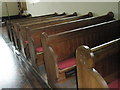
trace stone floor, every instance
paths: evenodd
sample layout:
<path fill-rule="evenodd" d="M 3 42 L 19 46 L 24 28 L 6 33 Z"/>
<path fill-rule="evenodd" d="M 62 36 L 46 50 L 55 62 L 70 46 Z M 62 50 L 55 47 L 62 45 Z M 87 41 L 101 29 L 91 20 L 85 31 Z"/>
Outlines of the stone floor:
<path fill-rule="evenodd" d="M 21 70 L 16 58 L 15 57 L 13 54 L 12 50 L 9 48 L 8 43 L 9 45 L 8 41 L 7 44 L 4 39 L 2 37 L 2 27 L 0 27 L 0 90 L 3 88 L 31 88 L 30 84 L 29 83 L 23 73 L 22 70 Z M 3 29 L 4 32 L 5 28 L 5 26 Z"/>

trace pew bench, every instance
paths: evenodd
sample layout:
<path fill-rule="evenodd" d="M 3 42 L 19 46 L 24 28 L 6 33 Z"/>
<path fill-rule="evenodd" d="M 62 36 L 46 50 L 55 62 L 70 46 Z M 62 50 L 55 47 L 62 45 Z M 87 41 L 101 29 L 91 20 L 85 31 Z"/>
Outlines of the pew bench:
<path fill-rule="evenodd" d="M 29 54 L 25 52 L 27 51 L 24 50 L 29 50 L 24 47 L 28 47 L 25 45 L 28 44 L 27 37 L 27 36 L 26 32 L 27 34 L 26 27 L 30 27 L 28 28 L 33 29 L 41 27 L 49 26 L 62 23 L 68 22 L 72 21 L 86 18 L 91 17 L 93 16 L 91 12 L 88 13 L 88 14 L 80 16 L 69 17 L 56 20 L 50 21 L 46 21 L 34 23 L 27 24 L 23 25 L 18 25 L 17 27 L 19 28 L 18 32 L 19 30 L 18 35 L 19 37 L 17 41 L 18 41 L 17 44 L 18 42 L 19 50 L 23 49 L 22 50 L 21 52 L 25 55 L 23 56 L 27 56 L 27 58 L 29 58 Z M 39 49 L 37 49 L 35 50 L 39 52 L 42 51 L 41 48 L 37 48 Z M 21 41 L 20 39 L 21 37 Z"/>
<path fill-rule="evenodd" d="M 14 29 L 15 31 L 17 27 L 15 27 L 16 23 L 24 23 L 25 25 L 25 21 L 27 23 L 31 22 L 35 21 L 33 22 L 46 20 L 50 18 L 51 18 L 55 19 L 64 17 L 65 15 L 65 17 L 70 16 L 65 14 L 67 13 L 57 14 L 56 13 L 52 15 L 48 15 L 44 17 L 36 17 L 35 19 L 35 17 L 23 19 L 19 19 L 15 20 L 17 19 L 6 22 L 8 23 L 7 26 L 10 33 L 11 38 L 10 36 L 12 42 L 13 42 L 15 46 L 15 40 L 14 40 L 16 36 L 13 34 L 15 34 L 14 31 L 15 33 Z M 74 14 L 73 13 L 73 15 L 74 15 Z M 8 25 L 9 25 L 9 26 L 8 27 Z"/>
<path fill-rule="evenodd" d="M 83 45 L 79 47 L 78 48 L 76 51 L 76 62 L 77 70 L 78 88 L 119 88 L 120 90 L 120 68 L 119 70 L 120 64 L 119 65 L 120 55 L 120 38 L 113 40 L 103 44 L 96 46 L 92 48 L 90 48 L 87 46 Z M 98 67 L 100 66 L 101 68 Z M 109 83 L 110 82 L 112 83 Z"/>
<path fill-rule="evenodd" d="M 66 15 L 65 13 L 58 15 L 55 17 L 45 18 L 41 18 L 29 19 L 23 22 L 24 21 L 20 22 L 12 23 L 12 26 L 11 26 L 13 34 L 14 45 L 16 46 L 16 41 L 17 35 L 18 37 L 17 31 L 18 29 L 16 24 L 20 23 L 18 24 L 22 25 L 20 24 L 24 25 L 23 24 L 31 23 L 35 22 L 33 23 L 37 22 L 41 22 L 47 20 L 54 20 L 62 18 L 69 17 L 76 15 L 77 15 L 76 12 L 70 15 Z M 16 48 L 17 48 L 18 47 L 16 47 Z"/>
<path fill-rule="evenodd" d="M 26 20 L 19 22 L 21 21 L 14 23 L 12 23 L 12 28 L 15 28 L 13 29 L 15 33 L 16 35 L 17 33 L 17 25 L 15 24 L 19 23 L 21 25 L 29 23 L 32 23 L 46 21 L 47 19 L 47 21 L 59 19 L 68 17 L 77 16 L 77 13 L 75 11 L 73 14 L 67 15 L 65 13 L 58 15 L 55 17 L 43 18 L 39 18 Z"/>
<path fill-rule="evenodd" d="M 12 41 L 12 36 L 9 36 L 12 34 L 10 30 L 11 30 L 12 23 L 22 22 L 26 20 L 33 19 L 44 18 L 48 18 L 52 17 L 59 16 L 59 14 L 55 13 L 51 14 L 45 15 L 35 17 L 31 17 L 19 19 L 12 19 L 11 21 L 9 20 L 6 21 L 6 26 L 7 28 L 10 41 Z M 64 12 L 63 14 L 65 14 Z"/>
<path fill-rule="evenodd" d="M 120 20 L 115 20 L 107 22 L 106 22 L 89 26 L 72 30 L 60 33 L 50 35 L 46 35 L 48 34 L 44 32 L 41 37 L 42 41 L 42 45 L 44 54 L 44 61 L 46 69 L 48 80 L 48 81 L 52 88 L 53 86 L 54 88 L 55 83 L 59 82 L 59 80 L 67 79 L 65 73 L 68 73 L 65 71 L 68 71 L 74 69 L 75 69 L 76 64 L 75 53 L 76 49 L 81 45 L 90 45 L 88 46 L 93 47 L 101 44 L 114 39 L 118 38 L 120 35 L 119 31 L 120 25 Z M 61 67 L 58 66 L 61 66 L 61 63 L 65 65 L 68 64 L 70 65 L 66 65 L 68 66 L 62 69 Z M 65 63 L 63 62 L 67 62 L 67 63 Z M 68 63 L 68 62 L 72 62 L 70 63 Z M 67 60 L 69 61 L 66 61 Z"/>
<path fill-rule="evenodd" d="M 78 28 L 87 26 L 100 23 L 112 20 L 114 19 L 113 16 L 114 16 L 113 13 L 108 13 L 107 15 L 99 16 L 100 17 L 95 17 L 84 19 L 82 19 L 74 21 L 64 23 L 50 26 L 48 26 L 36 29 L 32 29 L 32 30 L 28 28 L 26 29 L 28 29 L 27 32 L 28 42 L 30 43 L 29 46 L 30 53 L 31 59 L 32 61 L 30 62 L 34 62 L 31 64 L 36 64 L 36 61 L 38 66 L 42 63 L 43 63 L 43 58 L 38 58 L 36 59 L 36 50 L 37 48 L 41 50 L 42 46 L 41 41 L 41 36 L 42 32 L 45 32 L 49 35 L 58 33 L 66 31 L 70 31 L 70 30 Z M 43 57 L 43 53 L 38 55 L 37 56 L 38 57 Z M 27 53 L 29 53 L 28 51 Z"/>

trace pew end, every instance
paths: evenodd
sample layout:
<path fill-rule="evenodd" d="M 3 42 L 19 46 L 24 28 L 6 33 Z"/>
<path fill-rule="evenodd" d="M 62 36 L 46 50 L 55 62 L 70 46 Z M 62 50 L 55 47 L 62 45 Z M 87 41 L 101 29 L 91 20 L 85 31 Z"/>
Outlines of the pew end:
<path fill-rule="evenodd" d="M 64 69 L 63 70 L 59 70 L 58 66 L 57 57 L 57 56 L 54 51 L 49 45 L 48 47 L 46 43 L 47 43 L 46 39 L 47 41 L 48 37 L 47 33 L 43 32 L 41 38 L 43 48 L 44 58 L 45 65 L 47 73 L 48 80 L 49 84 L 53 87 L 55 87 L 55 84 L 58 83 L 66 81 L 66 80 L 70 78 L 68 77 L 66 77 L 66 72 L 70 71 L 74 69 L 75 69 L 75 65 Z"/>
<path fill-rule="evenodd" d="M 77 70 L 78 84 L 78 88 L 108 88 L 107 84 L 98 72 L 93 68 L 94 66 L 94 57 L 93 59 L 94 55 L 92 51 L 91 51 L 89 47 L 85 46 L 80 46 L 76 51 L 76 55 L 77 61 L 76 66 L 77 64 Z"/>
<path fill-rule="evenodd" d="M 54 87 L 61 85 L 61 83 L 62 83 L 66 82 L 69 78 L 70 77 L 66 77 L 66 72 L 71 70 L 75 69 L 75 66 L 69 67 L 65 69 L 61 70 L 58 69 L 57 55 L 56 55 L 54 51 L 51 47 L 46 45 L 47 41 L 46 41 L 48 38 L 48 34 L 44 32 L 43 31 L 41 38 L 43 48 L 44 56 L 45 65 L 47 73 L 48 81 L 51 86 Z"/>
<path fill-rule="evenodd" d="M 55 54 L 51 48 L 46 46 L 46 40 L 48 37 L 47 33 L 43 32 L 41 37 L 42 45 L 43 47 L 44 45 L 43 49 L 44 57 L 44 61 L 47 74 L 48 80 L 48 84 L 49 82 L 50 86 L 55 87 L 55 84 L 57 80 L 58 76 L 58 71 L 56 67 L 57 64 L 55 60 L 54 62 L 51 61 L 55 59 L 53 58 L 57 58 L 56 55 L 53 54 Z M 49 61 L 48 59 L 49 57 Z"/>
<path fill-rule="evenodd" d="M 96 46 L 92 48 L 90 48 L 87 46 L 81 45 L 83 46 L 78 47 L 76 51 L 76 55 L 77 63 L 76 62 L 77 68 L 77 76 L 78 84 L 78 88 L 110 88 L 109 83 L 115 80 L 120 78 L 119 73 L 120 75 L 120 71 L 118 67 L 119 67 L 119 63 L 118 62 L 120 58 L 119 53 L 120 55 L 120 38 L 113 40 L 103 44 Z M 119 80 L 116 84 L 118 84 L 113 86 L 118 86 L 114 88 L 118 88 L 119 86 Z M 101 66 L 104 67 L 104 70 L 103 70 L 97 67 Z M 110 66 L 110 61 L 113 64 L 111 65 Z M 106 62 L 108 63 L 103 63 L 102 61 Z"/>

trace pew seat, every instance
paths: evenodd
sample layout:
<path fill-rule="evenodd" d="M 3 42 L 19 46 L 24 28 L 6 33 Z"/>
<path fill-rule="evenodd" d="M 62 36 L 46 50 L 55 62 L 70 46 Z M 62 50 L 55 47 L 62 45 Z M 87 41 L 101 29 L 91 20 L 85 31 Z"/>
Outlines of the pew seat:
<path fill-rule="evenodd" d="M 118 80 L 115 80 L 108 84 L 108 87 L 111 88 L 120 88 L 120 79 L 116 79 Z"/>
<path fill-rule="evenodd" d="M 42 47 L 38 47 L 37 49 L 36 47 L 36 52 L 43 52 L 43 48 Z"/>
<path fill-rule="evenodd" d="M 23 42 L 27 45 L 28 43 L 29 45 L 29 41 L 26 40 L 26 41 Z"/>
<path fill-rule="evenodd" d="M 63 61 L 58 62 L 58 69 L 61 70 L 68 68 L 70 68 L 76 65 L 76 60 L 73 56 L 73 58 L 70 58 Z"/>

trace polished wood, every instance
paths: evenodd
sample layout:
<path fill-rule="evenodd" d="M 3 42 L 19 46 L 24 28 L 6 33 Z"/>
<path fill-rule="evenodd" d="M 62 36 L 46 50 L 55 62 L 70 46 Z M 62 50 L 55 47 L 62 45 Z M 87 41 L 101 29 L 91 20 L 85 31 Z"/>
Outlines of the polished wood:
<path fill-rule="evenodd" d="M 7 20 L 6 23 L 7 28 L 8 32 L 8 34 L 12 33 L 10 32 L 12 24 L 11 26 L 11 23 L 19 22 L 17 21 L 22 21 L 29 20 L 29 18 L 32 18 L 30 17 L 26 17 L 28 18 L 23 18 L 17 19 Z M 45 17 L 49 17 L 56 16 L 58 14 L 56 13 L 47 15 L 39 16 L 41 18 Z M 9 38 L 12 42 L 11 38 L 12 39 L 9 35 Z M 31 17 L 33 18 L 37 18 L 39 17 Z"/>
<path fill-rule="evenodd" d="M 65 19 L 76 16 L 77 15 L 76 12 L 70 15 L 67 15 L 64 17 L 59 18 L 61 17 L 57 18 L 52 19 L 54 18 L 50 18 L 47 20 L 40 21 L 25 23 L 20 23 L 22 24 L 18 23 L 16 25 L 17 29 L 16 27 L 16 35 L 15 33 L 17 40 L 15 40 L 16 45 L 18 46 L 19 50 L 21 49 L 20 45 L 19 34 L 20 31 L 24 31 L 21 33 L 25 35 L 21 35 L 25 37 L 27 35 L 23 33 L 26 33 L 25 28 L 26 27 L 30 27 L 31 29 L 45 26 L 55 24 L 53 22 L 57 21 L 56 22 L 57 25 L 59 19 L 60 21 L 62 18 L 62 21 Z M 62 23 L 62 22 L 61 21 L 61 23 Z"/>
<path fill-rule="evenodd" d="M 90 45 L 88 46 L 93 47 L 101 44 L 114 39 L 119 37 L 120 35 L 119 31 L 120 25 L 120 20 L 115 20 L 111 21 L 98 24 L 85 27 L 76 29 L 73 30 L 60 33 L 51 35 L 44 33 L 42 35 L 42 43 L 44 54 L 45 68 L 46 66 L 47 75 L 49 84 L 53 87 L 56 82 L 58 82 L 59 78 L 61 78 L 60 75 L 60 70 L 58 69 L 57 62 L 63 61 L 64 60 L 68 58 L 75 57 L 75 52 L 78 46 L 83 45 Z M 68 67 L 68 69 L 72 69 L 76 67 Z M 63 72 L 65 71 L 63 70 L 62 70 Z"/>
<path fill-rule="evenodd" d="M 46 32 L 48 35 L 55 34 L 60 32 L 69 31 L 73 29 L 75 29 L 86 26 L 95 24 L 103 22 L 112 20 L 114 19 L 112 14 L 112 17 L 110 13 L 106 14 L 108 15 L 98 16 L 100 17 L 95 17 L 84 19 L 77 20 L 64 23 L 50 26 L 48 26 L 36 29 L 32 29 L 32 30 L 28 28 L 30 30 L 27 30 L 28 36 L 27 36 L 29 40 L 29 43 L 32 43 L 30 44 L 29 45 L 30 55 L 32 59 L 31 59 L 34 64 L 37 64 L 35 63 L 36 61 L 35 54 L 32 54 L 37 52 L 35 52 L 36 48 L 41 47 L 42 47 L 41 40 L 41 36 L 42 32 Z M 36 62 L 41 62 L 41 59 L 43 62 L 43 59 L 39 58 L 40 59 Z"/>
<path fill-rule="evenodd" d="M 69 16 L 69 15 L 66 15 L 66 13 L 58 14 L 57 13 L 54 13 L 55 14 L 43 15 L 43 16 L 32 17 L 32 18 L 30 17 L 30 18 L 23 18 L 23 19 L 13 19 L 13 20 L 9 20 L 6 22 L 6 24 L 8 28 L 7 29 L 10 36 L 10 40 L 14 42 L 14 36 L 13 35 L 14 35 L 14 31 L 13 31 L 14 30 L 14 27 L 16 25 L 16 23 L 20 23 L 21 22 L 21 23 L 30 22 L 30 21 L 33 22 L 34 21 L 34 22 L 38 20 L 44 20 L 48 18 L 57 18 L 57 17 L 64 17 L 64 16 Z M 15 45 L 15 42 L 14 45 Z M 15 25 L 14 24 L 15 24 Z M 16 28 L 16 27 L 15 27 Z M 15 30 L 16 30 L 16 29 Z"/>
<path fill-rule="evenodd" d="M 29 27 L 31 29 L 36 29 L 42 27 L 49 26 L 62 23 L 68 22 L 72 21 L 86 18 L 91 17 L 92 17 L 92 13 L 90 11 L 88 14 L 80 16 L 69 17 L 56 20 L 52 21 L 47 21 L 35 23 L 33 23 L 22 25 L 18 25 L 20 31 L 19 38 L 21 38 L 20 43 L 21 41 L 20 46 L 22 46 L 21 49 L 23 49 L 21 52 L 23 52 L 23 53 L 26 57 L 26 55 L 28 52 L 25 54 L 24 53 L 26 52 L 24 49 L 28 49 L 24 47 L 26 47 L 26 43 L 25 45 L 24 41 L 27 41 L 27 37 L 26 32 L 27 34 L 26 27 Z M 27 56 L 29 56 L 28 54 Z M 18 41 L 19 43 L 19 40 Z"/>
<path fill-rule="evenodd" d="M 47 21 L 51 21 L 60 19 L 68 17 L 76 16 L 77 14 L 75 11 L 74 13 L 69 15 L 65 15 L 63 14 L 55 17 L 47 18 L 41 18 L 43 19 L 39 18 L 34 20 L 30 19 L 26 20 L 28 21 L 14 23 L 12 25 L 14 26 L 12 27 L 13 29 L 14 43 L 14 44 L 16 47 L 17 48 L 19 49 L 19 45 L 18 47 L 17 44 L 17 39 L 19 39 L 18 35 L 19 37 L 19 30 L 18 26 L 21 25 L 23 25 L 33 23 L 42 22 Z"/>
<path fill-rule="evenodd" d="M 78 47 L 78 48 L 76 52 L 77 69 L 78 88 L 108 88 L 108 87 L 107 83 L 112 80 L 114 79 L 112 78 L 117 79 L 119 74 L 118 73 L 119 72 L 120 72 L 119 68 L 118 68 L 120 64 L 118 63 L 120 59 L 120 38 L 118 39 L 116 39 L 111 41 L 98 46 L 92 47 L 94 48 L 90 48 L 87 46 L 83 46 L 85 45 Z M 117 72 L 117 77 L 114 77 L 114 75 L 110 78 L 108 79 L 110 80 L 106 80 L 106 77 L 110 76 L 110 75 L 115 73 Z M 102 68 L 97 68 L 100 66 Z"/>
<path fill-rule="evenodd" d="M 62 18 L 65 16 L 68 16 L 64 13 L 56 16 L 46 17 L 38 18 L 40 17 L 36 18 L 30 18 L 26 20 L 27 19 L 23 20 L 21 20 L 17 21 L 19 20 L 10 22 L 11 31 L 13 34 L 14 45 L 16 45 L 15 41 L 17 40 L 15 40 L 17 37 L 17 30 L 18 30 L 16 25 L 17 23 L 22 24 L 30 23 L 31 21 L 31 23 L 36 22 L 40 21 L 39 22 L 41 21 L 48 20 L 51 18 L 53 19 Z"/>

